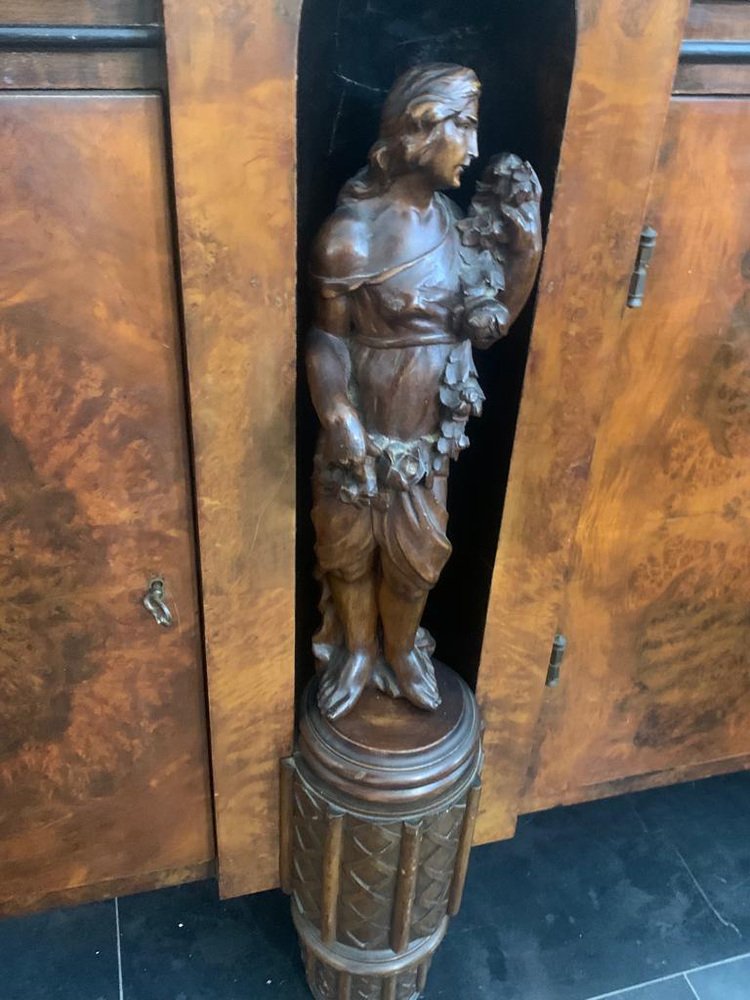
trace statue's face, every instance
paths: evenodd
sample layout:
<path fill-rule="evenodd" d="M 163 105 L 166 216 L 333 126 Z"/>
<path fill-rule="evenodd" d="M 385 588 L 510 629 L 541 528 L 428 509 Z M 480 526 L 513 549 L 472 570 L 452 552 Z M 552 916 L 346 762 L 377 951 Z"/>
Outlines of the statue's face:
<path fill-rule="evenodd" d="M 436 133 L 430 146 L 429 162 L 425 165 L 432 175 L 435 189 L 454 188 L 460 186 L 462 172 L 478 154 L 477 139 L 478 115 L 478 99 L 471 99 L 459 113 L 444 120 L 436 127 Z"/>

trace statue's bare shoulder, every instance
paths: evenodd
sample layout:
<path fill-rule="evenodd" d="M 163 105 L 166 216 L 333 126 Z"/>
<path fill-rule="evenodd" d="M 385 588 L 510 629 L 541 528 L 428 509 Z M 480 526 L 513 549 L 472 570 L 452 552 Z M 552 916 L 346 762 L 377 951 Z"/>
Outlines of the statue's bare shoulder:
<path fill-rule="evenodd" d="M 423 238 L 418 227 L 414 226 L 413 211 L 383 196 L 375 195 L 370 197 L 344 200 L 326 221 L 318 234 L 312 253 L 311 270 L 314 276 L 331 283 L 365 275 L 377 274 L 423 252 Z M 437 194 L 437 201 L 450 221 L 455 222 L 464 215 L 456 203 L 442 194 Z"/>
<path fill-rule="evenodd" d="M 372 238 L 372 220 L 366 202 L 347 201 L 337 207 L 321 228 L 314 243 L 311 259 L 311 270 L 313 275 L 328 280 L 344 279 L 367 272 Z"/>

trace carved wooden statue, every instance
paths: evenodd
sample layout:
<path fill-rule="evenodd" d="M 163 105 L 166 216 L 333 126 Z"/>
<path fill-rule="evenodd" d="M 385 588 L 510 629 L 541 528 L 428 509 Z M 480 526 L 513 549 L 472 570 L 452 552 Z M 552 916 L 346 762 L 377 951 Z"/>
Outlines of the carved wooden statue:
<path fill-rule="evenodd" d="M 452 550 L 446 534 L 448 465 L 468 446 L 467 418 L 480 414 L 483 397 L 472 359 L 472 346 L 487 348 L 505 334 L 530 293 L 541 255 L 540 187 L 533 169 L 514 155 L 503 154 L 490 161 L 466 217 L 441 190 L 460 186 L 463 169 L 477 156 L 479 81 L 472 70 L 451 64 L 428 64 L 411 68 L 398 79 L 385 101 L 379 137 L 370 152 L 368 165 L 342 188 L 336 209 L 317 237 L 312 263 L 317 315 L 308 339 L 307 368 L 313 401 L 322 426 L 315 462 L 313 508 L 323 621 L 314 646 L 320 672 L 318 699 L 321 711 L 331 720 L 349 713 L 368 684 L 429 711 L 441 703 L 431 656 L 435 644 L 420 624 L 425 602 Z"/>
<path fill-rule="evenodd" d="M 490 161 L 466 217 L 440 190 L 459 186 L 463 170 L 477 154 L 478 81 L 471 69 L 433 63 L 409 70 L 396 82 L 384 105 L 380 134 L 365 168 L 344 186 L 336 209 L 318 236 L 312 265 L 317 321 L 309 336 L 307 363 L 312 396 L 322 425 L 314 470 L 314 510 L 323 619 L 314 647 L 320 669 L 302 704 L 297 750 L 282 767 L 281 882 L 290 895 L 310 987 L 316 1000 L 415 1000 L 424 987 L 431 959 L 460 903 L 479 802 L 482 758 L 479 714 L 473 694 L 459 676 L 432 659 L 433 641 L 420 624 L 425 602 L 449 555 L 446 501 L 448 466 L 468 445 L 467 420 L 480 413 L 483 396 L 472 360 L 472 346 L 487 348 L 505 334 L 530 292 L 540 257 L 539 185 L 531 166 L 506 153 Z"/>

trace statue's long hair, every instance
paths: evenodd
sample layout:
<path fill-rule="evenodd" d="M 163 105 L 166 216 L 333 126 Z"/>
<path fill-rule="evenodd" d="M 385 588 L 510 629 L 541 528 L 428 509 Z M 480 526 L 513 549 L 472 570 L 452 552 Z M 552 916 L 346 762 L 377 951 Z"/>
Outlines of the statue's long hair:
<path fill-rule="evenodd" d="M 396 177 L 427 161 L 435 135 L 435 126 L 461 112 L 472 98 L 479 97 L 480 81 L 471 69 L 456 64 L 434 63 L 420 65 L 408 70 L 399 77 L 388 94 L 382 110 L 379 137 L 369 151 L 368 164 L 344 185 L 339 196 L 339 201 L 366 199 L 383 193 Z"/>

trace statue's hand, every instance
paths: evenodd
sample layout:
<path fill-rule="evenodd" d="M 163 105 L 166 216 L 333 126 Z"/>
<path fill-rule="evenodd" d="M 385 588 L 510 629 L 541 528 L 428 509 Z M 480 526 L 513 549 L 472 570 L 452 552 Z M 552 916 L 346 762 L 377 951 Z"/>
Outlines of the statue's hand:
<path fill-rule="evenodd" d="M 326 450 L 329 462 L 352 471 L 356 478 L 364 482 L 366 478 L 365 462 L 367 453 L 367 439 L 365 430 L 355 409 L 349 403 L 340 403 L 332 407 L 325 422 Z"/>

